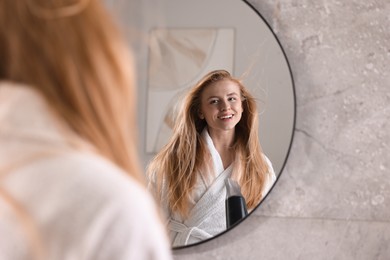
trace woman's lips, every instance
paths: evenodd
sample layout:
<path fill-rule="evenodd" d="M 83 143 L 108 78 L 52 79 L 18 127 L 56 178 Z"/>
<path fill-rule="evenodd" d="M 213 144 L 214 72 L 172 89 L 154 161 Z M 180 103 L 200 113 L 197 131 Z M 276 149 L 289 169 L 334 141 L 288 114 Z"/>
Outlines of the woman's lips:
<path fill-rule="evenodd" d="M 218 116 L 218 118 L 223 120 L 230 119 L 235 115 L 233 114 L 226 114 L 228 115 L 224 115 Z"/>

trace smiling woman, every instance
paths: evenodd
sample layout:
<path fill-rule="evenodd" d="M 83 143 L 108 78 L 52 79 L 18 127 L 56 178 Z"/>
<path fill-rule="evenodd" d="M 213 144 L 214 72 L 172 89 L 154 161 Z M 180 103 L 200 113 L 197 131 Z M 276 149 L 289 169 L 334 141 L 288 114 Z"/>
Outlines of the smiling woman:
<path fill-rule="evenodd" d="M 217 70 L 209 73 L 200 80 L 189 92 L 185 97 L 182 110 L 175 122 L 172 136 L 169 142 L 157 155 L 148 167 L 149 187 L 161 205 L 166 219 L 171 240 L 173 246 L 181 246 L 195 243 L 212 237 L 226 230 L 226 215 L 225 206 L 226 192 L 225 183 L 228 178 L 236 181 L 240 186 L 247 207 L 250 211 L 257 206 L 273 184 L 276 178 L 272 165 L 261 149 L 259 141 L 258 128 L 258 117 L 255 99 L 242 84 L 238 79 L 234 78 L 225 70 Z"/>
<path fill-rule="evenodd" d="M 138 99 L 138 119 L 140 150 L 145 168 L 169 141 L 173 134 L 173 129 L 185 96 L 208 72 L 221 69 L 228 70 L 233 78 L 238 79 L 253 96 L 257 105 L 256 118 L 259 122 L 257 132 L 267 166 L 272 164 L 275 173 L 278 178 L 286 162 L 292 140 L 295 121 L 295 98 L 293 80 L 287 60 L 279 41 L 264 20 L 247 1 L 237 0 L 136 0 L 132 1 L 114 0 L 107 0 L 118 16 L 131 41 L 137 59 Z M 239 112 L 233 109 L 233 99 L 228 100 L 226 95 L 216 94 L 225 106 L 231 104 L 230 111 L 217 114 L 215 120 L 229 129 L 231 124 L 236 124 Z M 215 140 L 210 142 L 222 161 L 217 160 L 222 170 L 229 169 L 232 153 L 217 150 L 219 143 Z M 199 104 L 199 111 L 192 112 L 200 122 L 198 132 L 201 137 L 210 141 L 213 136 L 207 130 L 207 136 L 202 136 L 207 121 L 200 116 L 207 116 Z M 194 149 L 193 140 L 187 139 L 187 149 L 177 150 L 177 147 L 171 147 L 183 158 L 189 155 L 190 149 Z M 206 241 L 225 232 L 220 228 L 205 239 L 189 239 L 186 245 L 195 245 L 199 241 Z M 171 189 L 177 193 L 168 195 L 183 198 L 192 192 L 185 187 L 181 190 Z M 241 121 L 248 110 L 245 106 L 249 100 L 240 93 L 239 97 L 243 110 Z M 157 172 L 152 175 L 152 182 L 161 188 L 166 187 L 158 183 Z M 178 176 L 175 183 L 188 181 L 189 175 Z M 195 158 L 184 167 L 194 168 Z M 178 248 L 186 244 L 179 242 L 172 247 Z M 241 184 L 242 194 L 247 197 L 244 185 Z M 201 207 L 198 214 L 206 214 Z M 252 189 L 261 190 L 261 186 Z M 235 137 L 238 131 L 235 126 Z M 173 206 L 180 208 L 179 203 Z M 199 186 L 194 185 L 194 191 Z M 251 203 L 249 198 L 245 203 Z M 256 180 L 252 184 L 259 184 Z M 178 163 L 172 166 L 179 167 Z"/>

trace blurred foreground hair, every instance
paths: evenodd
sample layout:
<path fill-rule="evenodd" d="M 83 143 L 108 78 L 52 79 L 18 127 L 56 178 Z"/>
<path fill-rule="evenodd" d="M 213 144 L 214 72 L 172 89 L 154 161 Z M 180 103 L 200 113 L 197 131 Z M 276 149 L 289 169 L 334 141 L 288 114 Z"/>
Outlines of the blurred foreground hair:
<path fill-rule="evenodd" d="M 7 80 L 26 84 L 42 93 L 54 111 L 74 133 L 94 146 L 97 152 L 106 157 L 118 165 L 139 181 L 143 183 L 136 151 L 136 134 L 135 77 L 131 54 L 112 20 L 102 4 L 96 0 L 20 0 L 14 1 L 0 0 L 0 80 Z"/>
<path fill-rule="evenodd" d="M 86 141 L 95 152 L 107 158 L 120 167 L 138 182 L 144 185 L 144 179 L 141 173 L 137 153 L 136 134 L 135 74 L 131 55 L 116 26 L 100 1 L 91 0 L 0 0 L 0 80 L 21 83 L 36 90 L 42 94 L 66 131 L 71 144 L 76 148 Z M 21 204 L 17 201 L 0 186 L 0 198 L 8 202 L 26 231 L 36 256 L 39 260 L 44 256 L 38 230 L 34 222 Z"/>

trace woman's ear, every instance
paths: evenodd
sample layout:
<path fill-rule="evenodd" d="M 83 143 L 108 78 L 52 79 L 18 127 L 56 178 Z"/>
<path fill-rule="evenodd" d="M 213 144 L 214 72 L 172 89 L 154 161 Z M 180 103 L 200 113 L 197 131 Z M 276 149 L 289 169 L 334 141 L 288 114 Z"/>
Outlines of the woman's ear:
<path fill-rule="evenodd" d="M 205 118 L 202 112 L 200 111 L 198 111 L 198 114 L 199 118 L 203 120 Z"/>

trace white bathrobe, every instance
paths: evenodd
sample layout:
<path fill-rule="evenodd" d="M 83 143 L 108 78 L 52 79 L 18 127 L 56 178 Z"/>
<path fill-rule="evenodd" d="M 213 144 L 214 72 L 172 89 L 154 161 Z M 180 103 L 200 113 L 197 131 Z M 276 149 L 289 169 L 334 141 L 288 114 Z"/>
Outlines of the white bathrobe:
<path fill-rule="evenodd" d="M 56 118 L 52 114 L 45 101 L 38 93 L 30 88 L 9 82 L 0 82 L 0 188 L 22 205 L 26 211 L 25 215 L 36 229 L 44 250 L 48 259 L 73 259 L 94 260 L 113 259 L 117 260 L 162 259 L 172 259 L 169 242 L 165 234 L 164 225 L 160 222 L 152 196 L 142 187 L 114 164 L 92 152 L 76 149 L 69 143 L 67 136 L 63 135 Z M 34 259 L 34 243 L 38 239 L 30 239 L 26 220 L 20 218 L 5 200 L 3 193 L 0 197 L 0 259 L 20 260 L 25 259 Z"/>
<path fill-rule="evenodd" d="M 225 179 L 231 176 L 233 164 L 224 169 L 221 157 L 217 151 L 209 134 L 206 127 L 202 133 L 202 138 L 204 139 L 211 154 L 214 168 L 214 177 L 212 182 L 209 186 L 203 178 L 199 178 L 190 201 L 191 207 L 188 219 L 183 219 L 178 213 L 171 213 L 166 203 L 163 206 L 163 210 L 166 215 L 170 238 L 173 247 L 188 245 L 210 238 L 226 230 L 226 225 L 225 204 L 226 194 Z M 270 170 L 265 187 L 262 193 L 264 197 L 275 182 L 276 178 L 271 162 L 265 155 L 266 161 Z"/>

